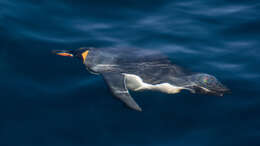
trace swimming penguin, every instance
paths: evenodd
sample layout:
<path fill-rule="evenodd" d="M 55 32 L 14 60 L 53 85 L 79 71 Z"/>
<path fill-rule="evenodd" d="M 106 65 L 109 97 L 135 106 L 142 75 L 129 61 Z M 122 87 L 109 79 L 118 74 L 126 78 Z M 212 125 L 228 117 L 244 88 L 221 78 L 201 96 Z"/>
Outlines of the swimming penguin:
<path fill-rule="evenodd" d="M 223 94 L 229 92 L 229 89 L 223 85 L 213 76 L 208 74 L 202 73 L 191 73 L 186 71 L 182 68 L 174 64 L 166 57 L 160 54 L 146 51 L 125 51 L 121 52 L 116 49 L 110 49 L 88 48 L 84 47 L 79 49 L 71 50 L 58 50 L 54 51 L 56 55 L 74 57 L 81 59 L 85 65 L 87 69 L 92 73 L 97 74 L 101 74 L 104 78 L 114 96 L 121 100 L 127 106 L 132 109 L 139 111 L 142 111 L 141 107 L 134 100 L 129 93 L 128 89 L 135 91 L 151 90 L 158 91 L 165 93 L 172 94 L 178 93 L 182 90 L 187 90 L 193 93 L 211 94 L 219 96 L 223 96 Z"/>

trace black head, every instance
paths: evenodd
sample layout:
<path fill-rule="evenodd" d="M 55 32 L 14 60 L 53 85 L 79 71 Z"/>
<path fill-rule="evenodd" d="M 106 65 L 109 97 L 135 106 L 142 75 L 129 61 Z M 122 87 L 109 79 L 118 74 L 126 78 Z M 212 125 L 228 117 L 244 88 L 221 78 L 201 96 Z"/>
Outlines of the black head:
<path fill-rule="evenodd" d="M 192 76 L 192 82 L 195 83 L 195 86 L 193 86 L 194 90 L 199 93 L 206 94 L 211 94 L 219 96 L 223 96 L 225 92 L 226 93 L 230 93 L 230 90 L 219 82 L 214 76 L 207 74 L 197 74 Z"/>
<path fill-rule="evenodd" d="M 54 50 L 53 53 L 54 53 L 61 56 L 73 57 L 81 59 L 82 59 L 84 62 L 86 58 L 90 49 L 91 48 L 84 47 L 79 48 L 74 50 L 67 49 L 69 50 Z"/>

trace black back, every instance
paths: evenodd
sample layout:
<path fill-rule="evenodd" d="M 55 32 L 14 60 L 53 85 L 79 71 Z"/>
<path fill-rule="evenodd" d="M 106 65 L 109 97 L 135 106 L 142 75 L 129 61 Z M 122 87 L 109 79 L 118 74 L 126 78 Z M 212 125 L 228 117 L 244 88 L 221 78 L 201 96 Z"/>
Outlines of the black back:
<path fill-rule="evenodd" d="M 85 64 L 89 70 L 96 73 L 113 72 L 130 74 L 134 74 L 141 77 L 145 83 L 156 84 L 168 82 L 173 82 L 176 84 L 184 83 L 185 76 L 189 75 L 190 73 L 186 71 L 182 68 L 172 63 L 168 58 L 168 57 L 160 53 L 146 50 L 139 51 L 135 50 L 123 51 L 118 51 L 118 49 L 91 49 L 89 53 L 85 62 Z"/>

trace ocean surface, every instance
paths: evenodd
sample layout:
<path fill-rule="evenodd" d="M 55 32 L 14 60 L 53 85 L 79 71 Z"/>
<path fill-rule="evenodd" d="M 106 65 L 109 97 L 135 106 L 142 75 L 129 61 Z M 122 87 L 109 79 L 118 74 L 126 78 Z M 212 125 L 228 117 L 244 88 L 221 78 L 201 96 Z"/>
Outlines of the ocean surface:
<path fill-rule="evenodd" d="M 0 146 L 260 146 L 260 15 L 260 0 L 254 0 L 145 0 L 41 0 L 0 0 L 0 142 Z M 87 72 L 81 61 L 65 57 L 55 56 L 51 51 L 55 49 L 69 49 L 78 48 L 83 46 L 101 48 L 138 49 L 146 49 L 160 51 L 169 57 L 171 61 L 195 72 L 202 72 L 214 75 L 225 85 L 231 89 L 232 93 L 222 97 L 194 94 L 183 92 L 173 95 L 169 95 L 156 92 L 130 92 L 143 109 L 143 112 L 137 112 L 129 109 L 113 97 L 101 76 L 96 76 Z"/>

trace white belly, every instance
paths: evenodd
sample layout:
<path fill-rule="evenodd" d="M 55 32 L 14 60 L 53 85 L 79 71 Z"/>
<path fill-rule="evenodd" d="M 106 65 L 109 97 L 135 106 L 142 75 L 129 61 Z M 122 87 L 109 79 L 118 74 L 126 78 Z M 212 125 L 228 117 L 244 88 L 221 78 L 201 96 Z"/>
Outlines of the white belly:
<path fill-rule="evenodd" d="M 147 90 L 154 90 L 170 94 L 179 93 L 181 89 L 185 89 L 182 87 L 180 87 L 172 85 L 168 83 L 154 84 L 156 85 L 146 83 L 144 82 L 143 81 L 139 76 L 131 74 L 124 74 L 125 78 L 125 83 L 127 88 L 134 91 Z"/>

